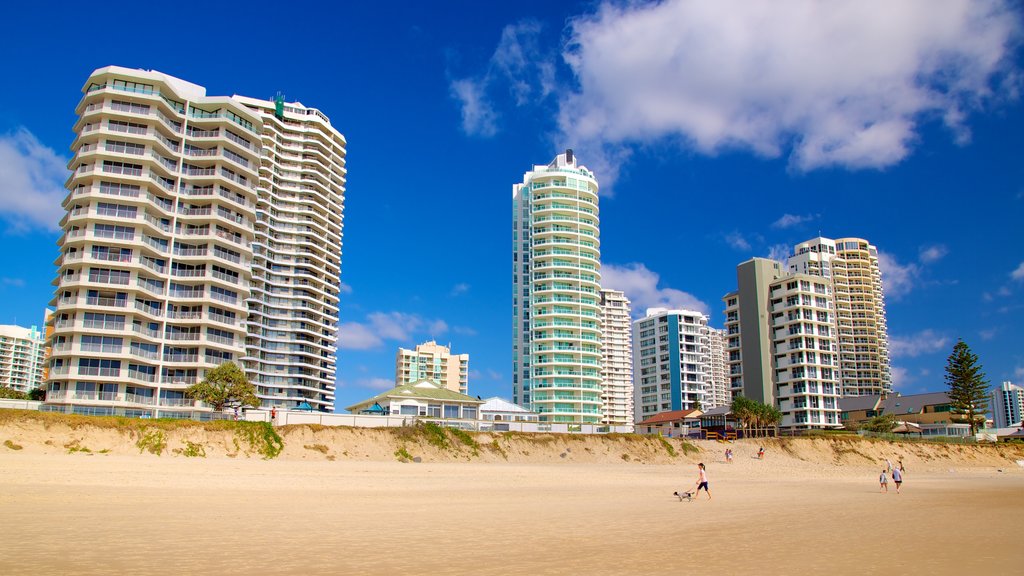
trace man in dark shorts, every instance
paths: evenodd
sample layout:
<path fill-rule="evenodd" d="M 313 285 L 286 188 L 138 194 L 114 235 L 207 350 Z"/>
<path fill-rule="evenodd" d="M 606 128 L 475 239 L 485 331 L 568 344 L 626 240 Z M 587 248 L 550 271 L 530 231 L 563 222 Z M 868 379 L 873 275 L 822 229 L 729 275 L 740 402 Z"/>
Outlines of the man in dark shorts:
<path fill-rule="evenodd" d="M 896 487 L 896 493 L 899 494 L 900 492 L 900 487 L 902 483 L 902 471 L 900 467 L 895 467 L 892 471 L 892 476 L 894 483 Z"/>
<path fill-rule="evenodd" d="M 697 482 L 697 495 L 699 495 L 700 490 L 703 488 L 707 495 L 709 500 L 711 499 L 705 467 L 703 463 L 698 463 L 699 470 L 699 474 Z"/>

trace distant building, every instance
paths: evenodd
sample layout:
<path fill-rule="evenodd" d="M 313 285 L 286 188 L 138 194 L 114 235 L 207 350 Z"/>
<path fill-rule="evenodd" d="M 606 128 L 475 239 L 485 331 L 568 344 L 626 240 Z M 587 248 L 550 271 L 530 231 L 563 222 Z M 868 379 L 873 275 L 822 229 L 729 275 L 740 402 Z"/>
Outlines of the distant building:
<path fill-rule="evenodd" d="M 663 308 L 652 308 L 647 310 L 646 317 L 633 321 L 635 419 L 640 423 L 661 412 L 697 409 L 703 407 L 707 397 L 707 381 L 710 377 L 707 317 L 699 312 L 687 310 L 671 310 Z"/>
<path fill-rule="evenodd" d="M 449 347 L 439 345 L 433 340 L 416 346 L 415 350 L 399 348 L 396 358 L 396 386 L 426 380 L 430 380 L 450 390 L 468 395 L 468 370 L 469 354 L 452 355 Z"/>
<path fill-rule="evenodd" d="M 352 414 L 368 413 L 373 414 L 417 416 L 450 419 L 477 419 L 479 415 L 479 408 L 484 401 L 448 389 L 426 380 L 402 385 L 345 408 Z"/>
<path fill-rule="evenodd" d="M 709 377 L 706 382 L 706 388 L 705 401 L 701 409 L 706 410 L 731 404 L 731 400 L 725 350 L 725 330 L 708 327 L 708 342 L 710 369 Z"/>
<path fill-rule="evenodd" d="M 43 335 L 35 325 L 29 328 L 13 325 L 0 325 L 0 386 L 11 388 L 20 392 L 24 392 L 43 387 L 45 346 Z"/>
<path fill-rule="evenodd" d="M 839 365 L 833 315 L 832 289 L 830 283 L 821 277 L 804 274 L 784 274 L 778 262 L 761 258 L 754 258 L 737 266 L 738 290 L 722 297 L 725 304 L 726 350 L 732 396 L 741 395 L 759 402 L 776 405 L 782 413 L 781 427 L 789 429 L 836 428 L 841 425 L 837 400 L 840 396 Z"/>
<path fill-rule="evenodd" d="M 892 388 L 886 314 L 877 248 L 861 238 L 830 239 L 818 237 L 796 245 L 793 254 L 788 260 L 788 272 L 807 274 L 824 278 L 830 283 L 834 304 L 832 319 L 838 350 L 840 380 L 843 396 L 854 396 L 890 393 Z"/>
<path fill-rule="evenodd" d="M 539 421 L 539 415 L 511 402 L 505 400 L 499 397 L 492 397 L 485 400 L 479 409 L 480 419 L 490 421 L 535 422 Z"/>
<path fill-rule="evenodd" d="M 892 415 L 899 423 L 908 423 L 919 427 L 923 436 L 967 436 L 971 432 L 968 424 L 954 420 L 954 413 L 947 392 L 935 392 L 904 396 L 897 393 L 885 396 L 873 395 L 841 398 L 839 402 L 843 424 L 849 428 L 855 428 L 877 416 Z"/>
<path fill-rule="evenodd" d="M 1024 412 L 1024 388 L 1015 385 L 1008 381 L 1002 383 L 1000 387 L 993 390 L 992 395 L 992 407 L 994 424 L 995 428 L 1007 428 L 1021 425 Z"/>
<path fill-rule="evenodd" d="M 633 359 L 630 314 L 630 302 L 623 292 L 609 289 L 601 289 L 601 311 L 603 335 L 602 392 L 602 416 L 601 423 L 628 427 L 633 425 Z"/>

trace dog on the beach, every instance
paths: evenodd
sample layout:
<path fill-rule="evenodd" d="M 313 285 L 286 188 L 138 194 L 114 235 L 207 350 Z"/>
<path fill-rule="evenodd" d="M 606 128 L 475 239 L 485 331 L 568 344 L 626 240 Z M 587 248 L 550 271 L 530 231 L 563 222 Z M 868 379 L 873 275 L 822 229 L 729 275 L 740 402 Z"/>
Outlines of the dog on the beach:
<path fill-rule="evenodd" d="M 692 501 L 695 493 L 691 491 L 686 491 L 682 493 L 676 492 L 672 493 L 679 498 L 679 502 L 686 498 L 687 502 Z"/>

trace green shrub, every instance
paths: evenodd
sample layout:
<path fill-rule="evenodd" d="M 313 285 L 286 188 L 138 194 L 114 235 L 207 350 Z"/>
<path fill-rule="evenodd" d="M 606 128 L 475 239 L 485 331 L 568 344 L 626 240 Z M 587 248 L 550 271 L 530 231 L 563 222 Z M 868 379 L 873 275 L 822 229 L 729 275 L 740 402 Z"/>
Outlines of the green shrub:
<path fill-rule="evenodd" d="M 405 446 L 402 446 L 394 453 L 399 462 L 407 463 L 412 461 L 412 457 L 407 450 Z"/>
<path fill-rule="evenodd" d="M 250 422 L 239 421 L 231 423 L 236 439 L 236 449 L 238 445 L 238 440 L 248 444 L 251 451 L 262 455 L 264 459 L 272 459 L 278 456 L 283 449 L 284 445 L 281 437 L 269 422 Z"/>
<path fill-rule="evenodd" d="M 147 451 L 158 456 L 162 454 L 167 445 L 165 435 L 162 430 L 154 429 L 149 429 L 143 428 L 140 432 L 140 436 L 136 443 L 140 453 Z"/>
<path fill-rule="evenodd" d="M 8 439 L 9 440 L 5 440 L 3 444 L 8 448 L 12 450 L 21 450 L 24 448 L 20 445 L 19 445 Z"/>
<path fill-rule="evenodd" d="M 658 436 L 658 439 L 663 446 L 671 457 L 676 457 L 677 453 L 674 447 L 662 436 Z"/>

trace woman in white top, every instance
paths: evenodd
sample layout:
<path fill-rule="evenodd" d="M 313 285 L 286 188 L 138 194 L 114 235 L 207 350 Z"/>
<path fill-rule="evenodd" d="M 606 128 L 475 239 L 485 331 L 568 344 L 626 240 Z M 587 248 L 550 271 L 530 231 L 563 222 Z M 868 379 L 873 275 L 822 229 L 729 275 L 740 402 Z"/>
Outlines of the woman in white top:
<path fill-rule="evenodd" d="M 705 467 L 703 463 L 698 463 L 699 470 L 699 474 L 697 484 L 697 494 L 699 495 L 700 490 L 703 488 L 707 495 L 709 500 L 711 499 Z"/>

